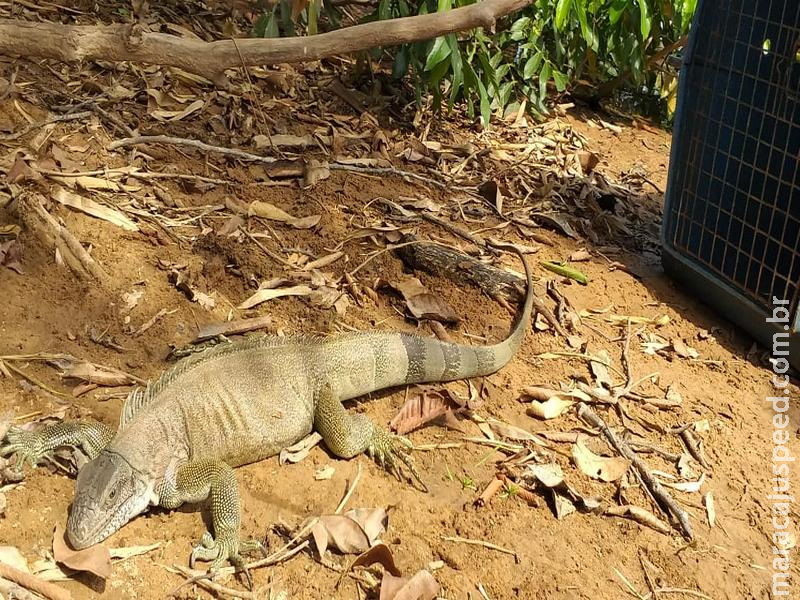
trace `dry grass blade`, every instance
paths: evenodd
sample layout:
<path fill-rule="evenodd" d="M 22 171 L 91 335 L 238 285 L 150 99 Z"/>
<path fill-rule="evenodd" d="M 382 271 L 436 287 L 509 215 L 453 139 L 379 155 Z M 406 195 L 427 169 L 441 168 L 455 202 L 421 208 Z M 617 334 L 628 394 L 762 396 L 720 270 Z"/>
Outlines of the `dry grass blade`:
<path fill-rule="evenodd" d="M 441 539 L 447 541 L 483 547 L 492 550 L 513 556 L 518 564 L 519 560 L 517 553 L 514 551 L 483 540 L 478 540 L 460 537 L 454 537 L 446 536 Z"/>

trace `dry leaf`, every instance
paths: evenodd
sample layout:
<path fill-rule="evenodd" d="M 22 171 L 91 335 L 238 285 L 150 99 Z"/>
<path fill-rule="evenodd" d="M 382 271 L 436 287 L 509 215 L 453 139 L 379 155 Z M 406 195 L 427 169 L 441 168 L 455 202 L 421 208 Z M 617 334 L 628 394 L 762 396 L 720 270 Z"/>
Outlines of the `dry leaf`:
<path fill-rule="evenodd" d="M 67 544 L 64 537 L 64 531 L 62 525 L 56 525 L 53 542 L 53 556 L 56 561 L 73 570 L 90 572 L 105 580 L 111 574 L 111 563 L 109 549 L 99 544 L 79 551 L 71 549 Z"/>
<path fill-rule="evenodd" d="M 171 110 L 157 109 L 150 112 L 150 115 L 158 121 L 167 122 L 173 122 L 181 120 L 203 108 L 205 103 L 202 99 L 197 99 L 182 110 L 178 111 Z"/>
<path fill-rule="evenodd" d="M 701 488 L 705 480 L 705 474 L 701 474 L 699 479 L 695 481 L 683 482 L 679 482 L 675 483 L 671 482 L 661 481 L 661 485 L 683 492 L 690 493 L 698 492 Z"/>
<path fill-rule="evenodd" d="M 24 274 L 22 268 L 20 261 L 22 247 L 18 239 L 13 239 L 6 242 L 0 242 L 0 265 L 3 265 L 21 275 Z"/>
<path fill-rule="evenodd" d="M 266 301 L 285 296 L 307 296 L 312 293 L 312 289 L 306 285 L 298 285 L 289 287 L 274 289 L 261 289 L 256 292 L 250 297 L 238 306 L 239 309 L 247 309 L 252 308 Z"/>
<path fill-rule="evenodd" d="M 384 573 L 381 583 L 379 600 L 434 600 L 440 592 L 440 586 L 429 572 L 425 570 L 421 570 L 411 577 L 406 577 L 402 578 L 396 577 L 389 573 Z"/>
<path fill-rule="evenodd" d="M 315 269 L 320 269 L 327 266 L 340 259 L 345 253 L 341 251 L 337 251 L 308 263 L 303 267 L 303 271 L 307 271 Z"/>
<path fill-rule="evenodd" d="M 138 226 L 120 211 L 107 207 L 89 199 L 70 192 L 59 186 L 55 185 L 50 190 L 52 198 L 62 204 L 90 215 L 99 218 L 130 231 L 138 231 Z"/>
<path fill-rule="evenodd" d="M 16 547 L 10 546 L 0 546 L 0 562 L 27 573 L 31 572 L 26 559 Z"/>
<path fill-rule="evenodd" d="M 713 493 L 709 491 L 705 494 L 704 498 L 704 502 L 706 509 L 708 522 L 710 527 L 714 528 L 716 521 L 716 514 L 713 496 Z"/>
<path fill-rule="evenodd" d="M 528 386 L 522 389 L 523 396 L 526 396 L 538 401 L 545 402 L 554 396 L 558 396 L 559 391 L 554 389 L 536 386 Z"/>
<path fill-rule="evenodd" d="M 402 435 L 411 431 L 449 412 L 453 413 L 465 409 L 462 405 L 457 404 L 449 394 L 445 395 L 437 391 L 422 388 L 420 391 L 408 398 L 408 399 L 389 423 L 391 429 Z"/>
<path fill-rule="evenodd" d="M 576 442 L 572 449 L 572 457 L 575 463 L 582 472 L 589 477 L 606 482 L 616 481 L 625 475 L 631 464 L 629 460 L 619 457 L 608 458 L 594 454 L 585 444 L 586 436 L 580 436 Z"/>
<path fill-rule="evenodd" d="M 365 552 L 357 557 L 350 567 L 360 566 L 367 567 L 377 563 L 381 564 L 385 570 L 395 576 L 401 576 L 400 570 L 396 567 L 391 549 L 385 544 L 380 543 L 375 545 Z"/>
<path fill-rule="evenodd" d="M 84 361 L 69 361 L 61 374 L 61 378 L 70 378 L 106 386 L 124 386 L 136 384 L 136 380 L 129 374 L 115 368 Z"/>
<path fill-rule="evenodd" d="M 529 465 L 527 470 L 531 473 L 536 481 L 549 488 L 553 488 L 561 485 L 564 480 L 563 472 L 560 466 L 556 463 L 549 463 L 547 464 L 533 464 Z"/>
<path fill-rule="evenodd" d="M 606 388 L 610 390 L 613 388 L 613 382 L 610 376 L 607 365 L 611 362 L 608 354 L 605 350 L 601 350 L 595 354 L 600 359 L 599 361 L 593 360 L 590 361 L 590 367 L 593 374 L 598 385 Z"/>
<path fill-rule="evenodd" d="M 288 224 L 298 229 L 309 229 L 315 227 L 321 219 L 321 215 L 312 215 L 305 217 L 298 218 L 291 215 L 279 208 L 269 203 L 261 201 L 253 201 L 248 208 L 248 216 L 256 216 Z"/>
<path fill-rule="evenodd" d="M 695 349 L 688 345 L 682 340 L 678 338 L 673 338 L 671 341 L 672 348 L 679 357 L 686 359 L 695 359 L 699 357 L 699 352 Z"/>
<path fill-rule="evenodd" d="M 139 290 L 135 289 L 130 292 L 122 293 L 122 299 L 125 304 L 125 306 L 121 308 L 120 313 L 125 314 L 130 313 L 136 306 L 144 294 L 144 290 Z"/>
<path fill-rule="evenodd" d="M 320 556 L 324 554 L 329 545 L 336 548 L 340 552 L 346 554 L 362 553 L 369 549 L 378 538 L 385 530 L 388 519 L 385 509 L 377 508 L 373 509 L 353 509 L 342 515 L 322 515 L 314 526 L 311 533 Z"/>
<path fill-rule="evenodd" d="M 446 302 L 442 297 L 431 293 L 420 293 L 406 300 L 406 304 L 409 310 L 416 319 L 428 319 L 448 323 L 457 323 L 460 319 L 455 312 Z"/>
<path fill-rule="evenodd" d="M 310 159 L 304 170 L 303 179 L 303 187 L 306 188 L 314 186 L 318 182 L 330 177 L 330 168 L 327 162 L 323 161 L 318 161 L 314 159 Z"/>
<path fill-rule="evenodd" d="M 493 180 L 489 180 L 478 186 L 478 193 L 490 203 L 497 211 L 501 216 L 503 212 L 503 195 L 497 182 Z"/>
<path fill-rule="evenodd" d="M 314 475 L 314 479 L 318 481 L 326 480 L 330 480 L 333 476 L 335 472 L 335 468 L 329 465 L 315 471 Z"/>
<path fill-rule="evenodd" d="M 113 559 L 125 560 L 135 556 L 145 554 L 160 547 L 160 542 L 149 545 L 141 545 L 135 546 L 114 548 L 110 549 L 110 557 Z"/>
<path fill-rule="evenodd" d="M 648 511 L 640 507 L 633 505 L 626 505 L 617 507 L 610 507 L 604 511 L 605 515 L 629 518 L 643 525 L 645 525 L 663 534 L 669 535 L 672 531 L 669 525 Z"/>
<path fill-rule="evenodd" d="M 574 404 L 573 401 L 563 399 L 557 396 L 554 396 L 545 402 L 533 401 L 530 406 L 526 410 L 527 415 L 547 420 L 556 418 L 560 416 Z"/>
<path fill-rule="evenodd" d="M 591 259 L 591 255 L 586 249 L 582 249 L 574 252 L 569 256 L 569 262 L 581 262 L 588 261 Z"/>
<path fill-rule="evenodd" d="M 494 433 L 501 437 L 516 441 L 531 441 L 540 446 L 549 448 L 550 444 L 536 435 L 521 428 L 491 418 L 486 421 L 488 425 Z"/>
<path fill-rule="evenodd" d="M 313 432 L 293 445 L 283 449 L 279 455 L 279 464 L 282 465 L 286 463 L 296 463 L 304 459 L 309 453 L 322 439 L 321 435 L 317 432 Z"/>

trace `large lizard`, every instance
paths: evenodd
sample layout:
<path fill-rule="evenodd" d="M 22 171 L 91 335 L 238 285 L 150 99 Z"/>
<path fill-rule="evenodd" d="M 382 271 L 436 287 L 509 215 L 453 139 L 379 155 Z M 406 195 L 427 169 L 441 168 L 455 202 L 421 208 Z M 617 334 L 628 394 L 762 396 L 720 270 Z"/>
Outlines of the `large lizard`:
<path fill-rule="evenodd" d="M 89 421 L 65 421 L 28 432 L 15 427 L 8 431 L 0 456 L 17 453 L 15 467 L 33 466 L 57 447 L 81 447 L 91 460 L 80 470 L 66 531 L 70 543 L 78 550 L 100 542 L 152 505 L 173 509 L 184 503 L 210 499 L 213 534 L 206 532 L 191 554 L 191 565 L 196 559 L 211 561 L 211 571 L 227 560 L 240 570 L 244 563 L 240 553 L 261 548 L 257 541 L 240 539 L 240 499 L 233 468 L 272 456 L 316 430 L 332 453 L 346 459 L 365 452 L 386 468 L 399 475 L 401 461 L 421 483 L 410 456 L 411 442 L 373 424 L 365 414 L 349 414 L 341 403 L 371 392 L 405 384 L 451 381 L 492 374 L 509 362 L 521 344 L 531 316 L 533 296 L 530 268 L 522 255 L 528 285 L 523 307 L 508 338 L 492 346 L 465 346 L 404 333 L 364 332 L 327 337 L 295 336 L 261 336 L 225 343 L 184 359 L 146 386 L 134 389 L 126 399 L 116 431 L 104 423 Z"/>

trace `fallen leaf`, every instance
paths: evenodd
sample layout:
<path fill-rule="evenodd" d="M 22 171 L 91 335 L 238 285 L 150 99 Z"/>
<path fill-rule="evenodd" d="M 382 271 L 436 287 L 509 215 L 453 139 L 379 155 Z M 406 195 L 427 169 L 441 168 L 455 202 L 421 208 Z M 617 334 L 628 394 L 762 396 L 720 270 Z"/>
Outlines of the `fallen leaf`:
<path fill-rule="evenodd" d="M 135 556 L 145 554 L 160 547 L 161 544 L 158 542 L 150 545 L 142 545 L 126 547 L 113 548 L 109 551 L 111 559 L 125 560 Z"/>
<path fill-rule="evenodd" d="M 298 285 L 294 286 L 274 289 L 260 289 L 237 307 L 240 309 L 249 309 L 269 300 L 286 296 L 309 296 L 312 292 L 312 288 L 306 285 Z"/>
<path fill-rule="evenodd" d="M 131 312 L 136 306 L 144 294 L 144 290 L 139 290 L 135 289 L 130 292 L 122 293 L 122 299 L 125 305 L 121 310 L 121 314 L 126 314 Z"/>
<path fill-rule="evenodd" d="M 279 208 L 269 203 L 261 201 L 253 201 L 248 208 L 248 216 L 256 216 L 288 224 L 298 229 L 309 229 L 315 227 L 321 219 L 321 215 L 312 215 L 305 217 L 298 218 L 291 215 Z"/>
<path fill-rule="evenodd" d="M 3 265 L 21 275 L 24 274 L 22 268 L 20 261 L 22 246 L 18 239 L 13 239 L 6 242 L 0 242 L 0 265 Z"/>
<path fill-rule="evenodd" d="M 313 432 L 298 442 L 282 450 L 279 455 L 279 464 L 282 465 L 286 463 L 297 463 L 304 459 L 315 446 L 322 440 L 322 436 L 318 432 Z"/>
<path fill-rule="evenodd" d="M 557 396 L 553 396 L 545 402 L 542 402 L 534 400 L 526 410 L 527 414 L 534 417 L 547 420 L 556 418 L 560 416 L 574 404 L 573 401 L 563 399 Z"/>
<path fill-rule="evenodd" d="M 342 515 L 322 515 L 314 526 L 311 533 L 320 556 L 324 554 L 330 544 L 340 552 L 344 554 L 362 553 L 369 549 L 378 538 L 385 530 L 388 519 L 385 509 L 377 508 L 373 509 L 353 509 Z"/>
<path fill-rule="evenodd" d="M 563 472 L 560 466 L 556 463 L 549 463 L 547 464 L 532 464 L 528 466 L 528 471 L 532 474 L 536 481 L 549 488 L 553 488 L 562 484 L 564 480 Z"/>
<path fill-rule="evenodd" d="M 593 374 L 598 385 L 606 388 L 610 390 L 613 388 L 613 380 L 611 379 L 607 365 L 611 362 L 608 354 L 605 350 L 601 350 L 596 353 L 596 357 L 601 360 L 590 360 L 590 367 Z"/>
<path fill-rule="evenodd" d="M 501 216 L 503 212 L 503 194 L 497 182 L 493 180 L 488 180 L 478 186 L 478 193 L 494 207 Z"/>
<path fill-rule="evenodd" d="M 85 549 L 77 551 L 72 549 L 68 546 L 64 537 L 64 531 L 62 525 L 56 525 L 53 542 L 53 556 L 56 561 L 73 570 L 90 572 L 105 580 L 111 574 L 111 563 L 109 550 L 104 546 L 98 544 Z"/>
<path fill-rule="evenodd" d="M 678 356 L 685 359 L 694 359 L 699 357 L 699 352 L 695 349 L 687 345 L 682 339 L 674 338 L 670 341 L 673 349 Z"/>
<path fill-rule="evenodd" d="M 401 574 L 400 570 L 396 567 L 391 549 L 385 544 L 380 543 L 373 546 L 365 552 L 357 557 L 350 567 L 362 566 L 367 567 L 377 563 L 381 564 L 385 570 L 398 578 Z"/>
<path fill-rule="evenodd" d="M 459 317 L 451 307 L 446 302 L 442 297 L 431 293 L 422 293 L 414 296 L 405 301 L 409 310 L 416 319 L 428 319 L 438 321 L 445 323 L 458 323 Z"/>
<path fill-rule="evenodd" d="M 203 108 L 205 103 L 202 99 L 197 99 L 180 111 L 159 109 L 154 110 L 150 112 L 150 115 L 157 120 L 163 122 L 173 122 L 181 120 Z"/>
<path fill-rule="evenodd" d="M 572 457 L 576 465 L 584 474 L 592 478 L 607 482 L 616 481 L 625 475 L 631 464 L 629 460 L 619 457 L 614 457 L 610 458 L 597 455 L 590 450 L 585 444 L 586 436 L 580 436 L 576 442 L 572 449 Z"/>
<path fill-rule="evenodd" d="M 314 475 L 314 479 L 318 481 L 326 480 L 330 480 L 333 476 L 335 472 L 335 468 L 329 465 L 315 471 Z"/>
<path fill-rule="evenodd" d="M 584 175 L 588 175 L 592 172 L 599 162 L 599 158 L 595 153 L 584 150 L 580 150 L 581 151 L 574 153 Z"/>
<path fill-rule="evenodd" d="M 396 577 L 389 573 L 384 573 L 380 590 L 379 600 L 432 600 L 437 597 L 441 589 L 432 574 L 425 570 L 421 570 L 411 577 Z"/>
<path fill-rule="evenodd" d="M 416 393 L 410 396 L 389 423 L 390 428 L 400 435 L 407 433 L 449 412 L 455 413 L 465 409 L 453 400 L 452 396 L 443 394 L 437 391 L 423 388 Z"/>
<path fill-rule="evenodd" d="M 582 249 L 574 252 L 569 256 L 569 262 L 582 262 L 587 261 L 591 259 L 591 255 L 586 249 Z"/>
<path fill-rule="evenodd" d="M 534 434 L 521 428 L 491 418 L 486 421 L 488 425 L 494 433 L 501 437 L 516 441 L 531 441 L 539 446 L 546 447 L 551 446 L 546 441 Z"/>
<path fill-rule="evenodd" d="M 0 562 L 27 573 L 31 572 L 27 561 L 18 549 L 12 546 L 0 546 Z"/>
<path fill-rule="evenodd" d="M 554 389 L 537 386 L 528 386 L 522 389 L 522 394 L 524 398 L 526 396 L 539 401 L 544 402 L 548 400 L 552 397 L 558 395 L 559 391 Z"/>
<path fill-rule="evenodd" d="M 41 175 L 27 164 L 22 153 L 18 152 L 15 156 L 15 160 L 13 164 L 6 174 L 6 179 L 8 183 L 18 183 L 27 180 L 41 179 Z"/>
<path fill-rule="evenodd" d="M 303 187 L 306 188 L 314 186 L 318 182 L 330 177 L 330 168 L 328 163 L 324 161 L 318 161 L 314 159 L 310 159 L 305 167 L 303 177 Z"/>
<path fill-rule="evenodd" d="M 709 491 L 704 496 L 704 502 L 707 514 L 708 523 L 710 527 L 714 528 L 716 521 L 716 514 L 713 496 L 713 493 Z"/>
<path fill-rule="evenodd" d="M 341 251 L 337 251 L 330 254 L 317 259 L 306 264 L 303 268 L 304 271 L 307 271 L 315 269 L 320 269 L 327 266 L 340 259 L 345 253 Z"/>
<path fill-rule="evenodd" d="M 61 378 L 70 378 L 106 386 L 124 386 L 136 384 L 136 380 L 129 374 L 115 368 L 97 364 L 86 361 L 67 361 L 67 363 L 61 362 L 62 367 L 64 370 L 61 374 Z"/>
<path fill-rule="evenodd" d="M 623 506 L 607 508 L 603 514 L 610 516 L 615 516 L 629 518 L 643 525 L 645 525 L 663 534 L 669 535 L 672 531 L 669 525 L 648 511 L 640 507 L 633 505 L 625 505 Z"/>
<path fill-rule="evenodd" d="M 62 204 L 71 208 L 81 211 L 94 217 L 99 218 L 129 231 L 139 231 L 138 226 L 120 211 L 102 205 L 93 200 L 72 193 L 57 185 L 53 185 L 50 191 L 52 198 Z"/>
<path fill-rule="evenodd" d="M 679 482 L 675 483 L 671 482 L 661 481 L 661 485 L 683 492 L 690 493 L 698 492 L 701 488 L 705 480 L 705 474 L 701 474 L 698 480 L 686 482 Z"/>

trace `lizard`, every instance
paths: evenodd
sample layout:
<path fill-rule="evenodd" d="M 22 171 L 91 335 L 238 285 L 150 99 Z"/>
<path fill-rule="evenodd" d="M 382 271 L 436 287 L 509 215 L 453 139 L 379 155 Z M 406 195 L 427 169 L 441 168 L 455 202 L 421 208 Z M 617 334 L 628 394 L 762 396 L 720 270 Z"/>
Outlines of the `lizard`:
<path fill-rule="evenodd" d="M 427 492 L 411 458 L 412 442 L 375 425 L 365 414 L 349 413 L 341 403 L 382 389 L 418 383 L 445 382 L 492 374 L 509 362 L 520 346 L 530 323 L 533 301 L 532 273 L 523 254 L 511 246 L 524 264 L 527 288 L 524 302 L 506 339 L 491 346 L 461 345 L 408 333 L 370 331 L 343 333 L 327 337 L 303 335 L 281 336 L 260 335 L 223 343 L 182 359 L 155 380 L 131 391 L 123 406 L 117 428 L 92 420 L 62 421 L 32 431 L 13 426 L 6 434 L 0 457 L 16 454 L 15 469 L 22 470 L 27 463 L 33 466 L 59 447 L 80 447 L 91 459 L 78 472 L 66 529 L 67 540 L 77 550 L 99 543 L 153 505 L 169 509 L 210 499 L 211 527 L 192 550 L 189 561 L 211 561 L 209 572 L 227 562 L 247 574 L 241 554 L 264 548 L 257 540 L 241 539 L 240 497 L 233 468 L 272 457 L 316 430 L 332 454 L 345 459 L 364 453 L 400 478 L 403 464 Z"/>

